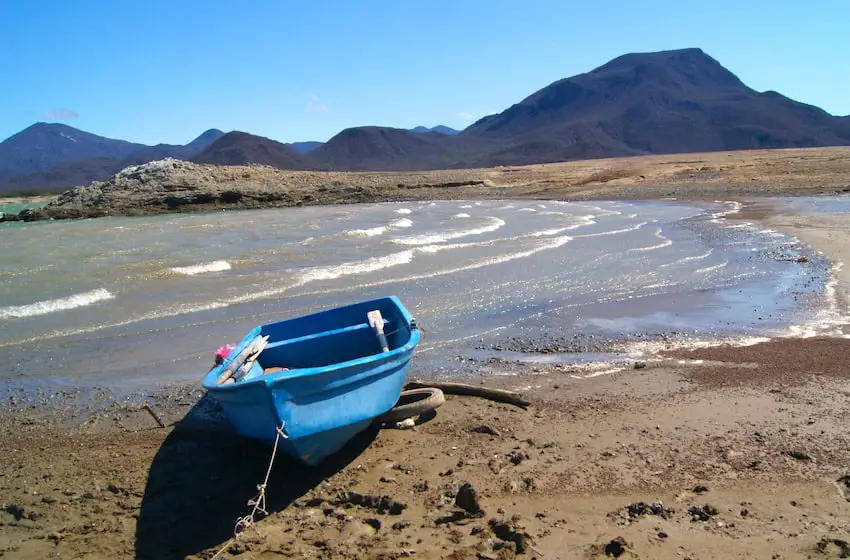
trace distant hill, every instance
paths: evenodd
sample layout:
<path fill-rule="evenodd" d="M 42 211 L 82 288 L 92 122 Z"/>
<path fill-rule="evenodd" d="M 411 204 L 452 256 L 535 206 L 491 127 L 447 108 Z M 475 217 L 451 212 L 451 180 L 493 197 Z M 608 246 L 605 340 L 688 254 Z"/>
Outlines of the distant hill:
<path fill-rule="evenodd" d="M 18 175 L 0 181 L 0 193 L 6 192 L 25 191 L 33 189 L 52 190 L 73 186 L 88 184 L 96 180 L 105 180 L 127 166 L 140 164 L 169 157 L 188 159 L 196 155 L 216 139 L 223 135 L 221 131 L 211 128 L 186 145 L 177 145 L 161 144 L 154 146 L 135 144 L 138 148 L 125 157 L 91 157 L 54 166 L 48 170 Z M 81 131 L 76 131 L 89 137 L 101 138 Z M 61 128 L 57 130 L 63 134 L 69 134 Z M 0 164 L 0 170 L 4 169 Z"/>
<path fill-rule="evenodd" d="M 65 163 L 96 158 L 107 158 L 124 159 L 132 153 L 145 147 L 144 145 L 97 136 L 63 124 L 39 122 L 12 136 L 0 143 L 0 183 L 4 183 L 13 177 L 43 171 L 47 171 Z"/>
<path fill-rule="evenodd" d="M 840 145 L 850 143 L 850 132 L 846 122 L 817 108 L 791 100 L 774 92 L 757 93 L 699 48 L 652 53 L 624 55 L 587 73 L 555 82 L 500 113 L 483 118 L 462 132 L 460 136 L 496 140 L 506 144 L 498 156 L 508 163 L 531 163 L 588 157 L 626 155 L 641 153 L 666 153 L 768 148 Z"/>
<path fill-rule="evenodd" d="M 238 131 L 234 131 L 223 135 L 201 152 L 191 159 L 195 162 L 228 165 L 237 165 L 254 163 L 268 165 L 283 169 L 303 170 L 312 167 L 291 146 L 266 138 Z"/>
<path fill-rule="evenodd" d="M 410 130 L 413 132 L 418 133 L 436 132 L 447 135 L 455 135 L 459 133 L 459 131 L 444 125 L 438 125 L 430 128 L 422 126 L 418 126 Z"/>
<path fill-rule="evenodd" d="M 450 167 L 455 164 L 452 147 L 444 141 L 447 137 L 443 134 L 432 132 L 418 133 L 405 129 L 367 126 L 345 129 L 309 154 L 310 159 L 322 168 L 358 171 L 383 170 L 413 170 L 443 166 Z"/>
<path fill-rule="evenodd" d="M 314 141 L 307 141 L 303 142 L 296 142 L 288 144 L 296 153 L 303 154 L 309 153 L 311 152 L 323 144 L 322 142 Z"/>

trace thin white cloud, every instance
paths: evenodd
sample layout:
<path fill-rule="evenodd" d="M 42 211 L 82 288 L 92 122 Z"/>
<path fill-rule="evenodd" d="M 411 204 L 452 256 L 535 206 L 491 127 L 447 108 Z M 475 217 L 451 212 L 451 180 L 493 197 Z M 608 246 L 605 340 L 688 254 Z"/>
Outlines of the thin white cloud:
<path fill-rule="evenodd" d="M 70 109 L 64 108 L 55 108 L 51 110 L 46 112 L 41 116 L 46 120 L 70 120 L 78 118 L 78 113 Z"/>
<path fill-rule="evenodd" d="M 475 117 L 475 115 L 471 113 L 465 112 L 461 112 L 457 114 L 461 119 L 468 120 L 473 120 Z"/>
<path fill-rule="evenodd" d="M 329 111 L 328 107 L 317 95 L 313 94 L 307 102 L 306 106 L 308 112 L 316 114 L 325 113 Z"/>

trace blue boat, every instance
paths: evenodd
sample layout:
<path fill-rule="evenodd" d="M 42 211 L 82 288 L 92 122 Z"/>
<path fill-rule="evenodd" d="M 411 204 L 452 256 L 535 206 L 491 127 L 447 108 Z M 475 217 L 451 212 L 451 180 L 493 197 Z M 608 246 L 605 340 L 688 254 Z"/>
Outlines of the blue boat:
<path fill-rule="evenodd" d="M 222 362 L 207 373 L 202 385 L 220 404 L 224 414 L 238 434 L 274 444 L 280 425 L 286 437 L 278 442 L 280 451 L 313 465 L 339 450 L 354 436 L 395 405 L 401 393 L 410 361 L 420 339 L 420 333 L 413 318 L 397 297 L 391 296 L 344 306 L 256 327 L 250 331 Z"/>

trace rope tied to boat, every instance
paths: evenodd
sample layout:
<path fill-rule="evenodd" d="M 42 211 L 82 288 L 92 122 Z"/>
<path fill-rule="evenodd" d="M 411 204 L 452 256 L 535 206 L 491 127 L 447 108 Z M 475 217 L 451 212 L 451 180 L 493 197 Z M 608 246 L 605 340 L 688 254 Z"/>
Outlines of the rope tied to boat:
<path fill-rule="evenodd" d="M 255 517 L 259 512 L 265 516 L 269 515 L 266 509 L 266 490 L 275 459 L 280 439 L 288 439 L 288 435 L 284 432 L 285 421 L 278 427 L 276 427 L 276 435 L 274 444 L 264 480 L 261 484 L 257 485 L 258 493 L 256 497 L 248 501 L 246 505 L 253 506 L 251 513 L 243 517 L 238 519 L 234 527 L 234 537 L 255 523 Z"/>
<path fill-rule="evenodd" d="M 288 439 L 288 436 L 284 430 L 285 422 L 282 422 L 280 426 L 276 428 L 276 435 L 274 444 L 263 483 L 257 485 L 258 494 L 255 498 L 248 500 L 247 505 L 252 507 L 251 513 L 240 518 L 236 522 L 234 528 L 234 536 L 209 560 L 213 560 L 221 554 L 236 540 L 241 533 L 255 524 L 257 514 L 260 513 L 264 516 L 270 515 L 266 509 L 266 490 L 276 456 L 278 445 L 281 439 Z"/>

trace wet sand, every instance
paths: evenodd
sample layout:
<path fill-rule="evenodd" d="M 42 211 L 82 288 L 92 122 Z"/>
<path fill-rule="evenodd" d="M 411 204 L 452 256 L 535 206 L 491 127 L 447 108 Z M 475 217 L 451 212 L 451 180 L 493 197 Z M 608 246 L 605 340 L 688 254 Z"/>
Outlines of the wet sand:
<path fill-rule="evenodd" d="M 269 448 L 220 433 L 216 408 L 195 388 L 171 389 L 149 399 L 168 425 L 164 430 L 136 402 L 98 402 L 93 413 L 87 400 L 45 416 L 40 405 L 14 401 L 0 414 L 0 557 L 29 559 L 54 558 L 239 558 L 605 558 L 837 558 L 850 556 L 850 454 L 845 419 L 850 407 L 850 338 L 779 339 L 751 346 L 668 351 L 622 372 L 590 379 L 572 379 L 568 369 L 516 366 L 516 375 L 487 379 L 486 385 L 520 390 L 533 404 L 528 410 L 469 397 L 450 397 L 434 417 L 411 430 L 372 429 L 318 470 L 278 458 L 267 491 L 269 515 L 231 541 L 233 528 L 266 472 Z M 845 260 L 850 251 L 845 243 L 850 218 L 776 215 L 770 208 L 751 207 L 740 215 L 798 236 L 834 260 Z M 850 291 L 850 271 L 841 269 L 836 290 L 845 301 Z M 383 508 L 369 506 L 368 496 L 388 496 Z"/>

